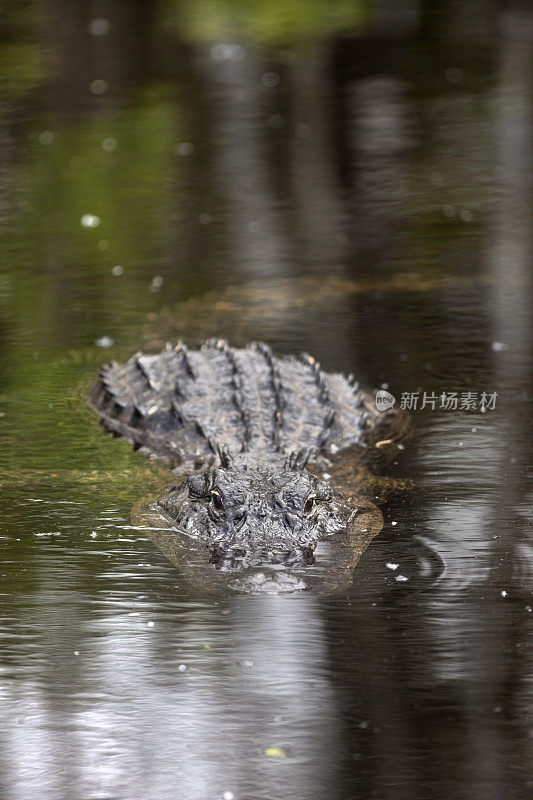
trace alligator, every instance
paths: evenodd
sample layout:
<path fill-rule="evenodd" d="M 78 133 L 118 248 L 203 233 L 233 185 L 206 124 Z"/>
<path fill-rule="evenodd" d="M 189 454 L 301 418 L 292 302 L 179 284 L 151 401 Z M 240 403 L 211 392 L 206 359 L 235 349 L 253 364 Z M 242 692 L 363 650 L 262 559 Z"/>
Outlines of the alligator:
<path fill-rule="evenodd" d="M 136 506 L 132 519 L 167 532 L 158 543 L 171 560 L 177 561 L 176 550 L 186 552 L 188 563 L 199 563 L 203 555 L 209 566 L 206 581 L 224 576 L 231 589 L 246 592 L 286 592 L 310 588 L 312 576 L 328 569 L 328 547 L 332 573 L 348 574 L 367 543 L 381 528 L 384 521 L 374 500 L 382 498 L 382 489 L 391 486 L 376 474 L 383 464 L 397 453 L 410 428 L 407 414 L 395 408 L 379 413 L 372 394 L 362 388 L 353 376 L 325 372 L 311 355 L 276 357 L 268 345 L 259 342 L 235 349 L 224 340 L 210 339 L 194 351 L 181 341 L 154 355 L 138 353 L 124 363 L 105 364 L 86 399 L 108 432 L 131 441 L 135 449 L 152 457 L 165 459 L 174 473 L 183 479 L 154 501 Z M 342 458 L 355 467 L 350 474 L 360 476 L 339 486 Z"/>

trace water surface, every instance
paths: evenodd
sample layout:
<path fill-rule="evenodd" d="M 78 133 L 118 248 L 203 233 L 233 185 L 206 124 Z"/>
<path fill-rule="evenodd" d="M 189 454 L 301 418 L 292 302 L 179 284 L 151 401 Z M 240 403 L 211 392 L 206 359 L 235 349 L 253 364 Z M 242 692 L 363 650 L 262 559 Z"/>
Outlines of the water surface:
<path fill-rule="evenodd" d="M 531 790 L 531 660 L 526 648 L 531 630 L 531 273 L 533 20 L 526 4 L 512 3 L 504 15 L 480 0 L 476 16 L 449 3 L 392 4 L 338 3 L 335 15 L 314 1 L 300 16 L 231 4 L 141 3 L 49 3 L 10 3 L 2 33 L 0 221 L 2 231 L 0 293 L 1 654 L 0 797 L 4 800 L 269 800 L 273 799 L 523 800 Z M 328 370 L 352 372 L 367 386 L 387 385 L 397 398 L 419 392 L 414 440 L 393 472 L 416 480 L 417 491 L 385 507 L 386 525 L 358 563 L 352 588 L 340 596 L 217 597 L 185 580 L 128 517 L 132 504 L 168 485 L 168 472 L 103 433 L 82 400 L 101 363 L 185 337 L 192 345 L 215 334 L 237 343 L 263 338 L 279 353 L 311 351 Z M 494 410 L 441 408 L 440 396 L 451 392 L 498 393 Z"/>

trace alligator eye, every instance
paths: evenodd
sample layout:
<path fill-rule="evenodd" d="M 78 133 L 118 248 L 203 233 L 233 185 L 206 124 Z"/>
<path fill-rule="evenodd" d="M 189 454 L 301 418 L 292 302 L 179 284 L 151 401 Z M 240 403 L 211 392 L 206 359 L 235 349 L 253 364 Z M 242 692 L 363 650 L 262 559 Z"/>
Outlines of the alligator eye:
<path fill-rule="evenodd" d="M 315 508 L 316 498 L 314 495 L 309 495 L 306 499 L 304 503 L 303 510 L 304 514 L 309 515 L 313 512 Z"/>
<path fill-rule="evenodd" d="M 212 506 L 215 511 L 220 512 L 224 509 L 224 504 L 221 496 L 219 492 L 214 489 L 211 493 L 211 502 Z"/>

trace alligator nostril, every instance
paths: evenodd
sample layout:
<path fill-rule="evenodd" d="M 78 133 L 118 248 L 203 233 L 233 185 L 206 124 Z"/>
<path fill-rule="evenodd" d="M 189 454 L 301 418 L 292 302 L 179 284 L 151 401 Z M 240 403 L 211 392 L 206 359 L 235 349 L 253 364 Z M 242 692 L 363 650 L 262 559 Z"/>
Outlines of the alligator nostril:
<path fill-rule="evenodd" d="M 212 553 L 210 560 L 211 563 L 218 567 L 221 565 L 224 559 L 224 552 L 219 548 L 213 548 Z"/>

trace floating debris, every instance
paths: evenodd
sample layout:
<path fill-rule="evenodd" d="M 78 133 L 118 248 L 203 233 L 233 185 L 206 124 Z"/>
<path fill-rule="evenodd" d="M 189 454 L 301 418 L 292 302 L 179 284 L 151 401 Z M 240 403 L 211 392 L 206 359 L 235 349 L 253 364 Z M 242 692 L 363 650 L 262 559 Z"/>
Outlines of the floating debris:
<path fill-rule="evenodd" d="M 394 571 L 398 569 L 399 568 L 399 564 L 390 562 L 387 562 L 386 565 L 387 568 Z"/>
<path fill-rule="evenodd" d="M 114 339 L 108 336 L 104 336 L 102 337 L 101 337 L 95 341 L 95 345 L 102 348 L 108 348 L 114 345 Z"/>
<path fill-rule="evenodd" d="M 495 352 L 499 352 L 504 351 L 508 349 L 508 345 L 506 343 L 497 341 L 493 341 L 491 344 L 491 349 Z"/>
<path fill-rule="evenodd" d="M 82 227 L 87 228 L 94 228 L 99 226 L 101 222 L 101 218 L 96 215 L 92 214 L 84 214 L 80 220 Z"/>
<path fill-rule="evenodd" d="M 403 575 L 396 575 L 395 578 L 396 581 L 401 582 L 406 582 L 410 579 L 409 578 Z"/>
<path fill-rule="evenodd" d="M 272 746 L 265 749 L 264 753 L 267 757 L 276 758 L 282 758 L 282 759 L 286 758 L 288 754 L 285 750 L 281 748 L 276 746 Z"/>
<path fill-rule="evenodd" d="M 216 61 L 232 60 L 237 61 L 241 60 L 245 57 L 246 52 L 243 46 L 237 43 L 218 43 L 211 48 L 210 53 L 211 57 Z"/>

